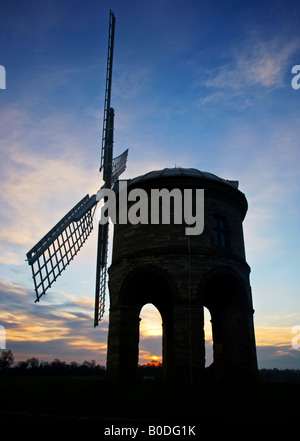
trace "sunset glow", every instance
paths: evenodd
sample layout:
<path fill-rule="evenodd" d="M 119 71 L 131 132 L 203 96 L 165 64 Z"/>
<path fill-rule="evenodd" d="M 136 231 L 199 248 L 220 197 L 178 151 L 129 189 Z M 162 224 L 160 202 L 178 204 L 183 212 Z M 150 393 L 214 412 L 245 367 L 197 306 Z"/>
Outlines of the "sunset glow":
<path fill-rule="evenodd" d="M 129 2 L 113 0 L 111 6 L 116 16 L 116 31 L 112 96 L 112 104 L 115 110 L 115 132 L 114 151 L 116 156 L 129 147 L 127 168 L 122 178 L 130 179 L 150 171 L 177 166 L 194 168 L 213 173 L 225 179 L 237 180 L 248 201 L 248 211 L 243 224 L 246 259 L 251 269 L 250 278 L 253 300 L 255 332 L 259 367 L 300 368 L 300 349 L 292 348 L 293 327 L 300 325 L 299 221 L 300 179 L 300 118 L 299 114 L 300 90 L 292 87 L 292 68 L 300 63 L 299 25 L 300 11 L 298 3 L 261 1 L 249 2 L 228 1 L 202 2 L 197 1 Z M 103 321 L 96 330 L 93 326 L 97 241 L 97 220 L 92 234 L 79 253 L 39 303 L 34 303 L 35 295 L 30 269 L 25 255 L 84 195 L 96 193 L 103 184 L 99 169 L 106 67 L 109 6 L 104 2 L 91 0 L 88 8 L 85 2 L 65 0 L 62 4 L 57 2 L 24 2 L 25 7 L 15 7 L 13 2 L 3 2 L 1 13 L 0 65 L 6 70 L 6 89 L 0 89 L 1 138 L 0 143 L 0 325 L 5 329 L 6 347 L 13 351 L 16 361 L 34 357 L 49 361 L 58 358 L 67 362 L 93 360 L 105 366 L 109 315 L 109 296 Z M 148 304 L 141 309 L 139 364 L 162 362 L 162 317 L 155 307 Z M 209 312 L 205 310 L 204 330 L 207 350 L 211 359 L 212 332 Z M 108 263 L 111 263 L 113 227 L 110 231 Z"/>

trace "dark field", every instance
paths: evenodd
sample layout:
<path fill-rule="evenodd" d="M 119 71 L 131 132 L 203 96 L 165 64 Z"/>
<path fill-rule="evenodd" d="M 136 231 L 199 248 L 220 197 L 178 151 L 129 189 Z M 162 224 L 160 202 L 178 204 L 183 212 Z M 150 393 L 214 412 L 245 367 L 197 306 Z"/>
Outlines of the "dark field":
<path fill-rule="evenodd" d="M 97 438 L 111 439 L 103 434 L 106 427 L 148 427 L 148 425 L 166 425 L 173 426 L 184 425 L 195 426 L 196 436 L 186 436 L 195 439 L 202 438 L 204 428 L 212 434 L 220 430 L 227 434 L 233 433 L 238 426 L 248 433 L 259 434 L 263 429 L 268 431 L 285 429 L 285 435 L 299 431 L 299 421 L 300 383 L 262 382 L 254 386 L 226 387 L 200 387 L 192 391 L 182 387 L 172 387 L 156 380 L 142 381 L 138 384 L 117 386 L 106 382 L 105 378 L 93 377 L 0 376 L 0 393 L 1 397 L 0 414 L 1 427 L 10 427 L 14 434 L 21 431 L 26 434 L 28 429 L 43 428 L 43 432 L 33 435 L 38 436 L 65 429 L 76 433 L 77 428 L 87 431 L 97 430 Z M 135 438 L 140 439 L 147 438 L 146 433 L 141 433 Z M 185 437 L 174 436 L 177 440 Z M 167 439 L 173 439 L 170 434 Z"/>

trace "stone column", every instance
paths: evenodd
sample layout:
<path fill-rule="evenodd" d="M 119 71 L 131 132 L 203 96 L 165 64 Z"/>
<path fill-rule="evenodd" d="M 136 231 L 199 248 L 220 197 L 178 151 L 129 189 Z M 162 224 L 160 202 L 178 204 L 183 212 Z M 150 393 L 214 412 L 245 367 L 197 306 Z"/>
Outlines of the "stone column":
<path fill-rule="evenodd" d="M 139 314 L 140 308 L 132 306 L 118 306 L 110 309 L 108 343 L 107 364 L 107 369 L 109 377 L 114 377 L 120 379 L 133 379 L 137 378 L 137 374 L 139 347 Z"/>

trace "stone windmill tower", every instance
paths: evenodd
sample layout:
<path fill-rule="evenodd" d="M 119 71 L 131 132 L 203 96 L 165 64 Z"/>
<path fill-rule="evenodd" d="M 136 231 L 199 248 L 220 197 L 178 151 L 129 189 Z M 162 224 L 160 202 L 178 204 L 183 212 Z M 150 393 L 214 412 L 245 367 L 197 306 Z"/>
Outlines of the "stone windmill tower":
<path fill-rule="evenodd" d="M 106 198 L 119 201 L 115 211 L 120 219 L 120 198 L 123 182 L 129 191 L 143 193 L 148 202 L 152 200 L 153 192 L 159 193 L 158 206 L 161 216 L 139 222 L 115 222 L 112 261 L 109 272 L 110 307 L 107 364 L 108 375 L 113 378 L 135 378 L 137 374 L 139 335 L 139 315 L 142 307 L 147 303 L 152 303 L 160 312 L 163 323 L 163 364 L 164 374 L 167 379 L 192 383 L 203 380 L 205 371 L 204 306 L 210 311 L 212 324 L 214 357 L 212 376 L 215 380 L 252 380 L 257 373 L 252 300 L 249 278 L 250 269 L 245 259 L 245 255 L 242 223 L 248 210 L 246 196 L 238 189 L 238 182 L 224 180 L 212 174 L 193 169 L 174 168 L 154 171 L 127 181 L 118 180 L 126 166 L 128 150 L 118 157 L 113 158 L 114 109 L 110 106 L 112 74 L 115 20 L 114 14 L 110 11 L 107 68 L 100 171 L 103 171 L 103 184 L 97 194 L 84 196 L 26 255 L 31 268 L 37 302 L 45 294 L 77 254 L 92 231 L 95 210 L 100 198 Z M 108 222 L 99 222 L 97 252 L 94 326 L 98 326 L 104 312 L 106 288 L 108 232 Z M 187 225 L 192 225 L 193 214 L 178 223 L 178 207 L 190 208 L 192 213 L 199 205 L 199 194 L 204 195 L 202 224 L 199 233 L 186 234 Z M 187 203 L 179 197 L 189 191 L 191 196 Z M 169 222 L 164 219 L 163 211 L 167 206 L 170 217 Z M 133 199 L 128 198 L 128 214 Z M 109 212 L 109 207 L 102 212 Z"/>
<path fill-rule="evenodd" d="M 212 174 L 193 169 L 169 168 L 150 172 L 127 182 L 128 190 L 139 188 L 145 190 L 150 199 L 152 189 L 180 190 L 183 194 L 184 189 L 204 189 L 204 228 L 201 235 L 185 235 L 185 225 L 171 224 L 115 224 L 112 261 L 109 272 L 110 310 L 107 364 L 108 374 L 115 378 L 133 378 L 137 375 L 140 310 L 147 303 L 152 303 L 160 312 L 163 325 L 163 367 L 165 378 L 194 383 L 204 379 L 205 361 L 204 306 L 210 311 L 212 326 L 214 363 L 210 370 L 215 380 L 251 380 L 256 377 L 257 367 L 251 289 L 249 279 L 250 268 L 245 259 L 245 254 L 242 223 L 248 210 L 246 196 L 238 189 L 238 182 L 225 180 Z"/>

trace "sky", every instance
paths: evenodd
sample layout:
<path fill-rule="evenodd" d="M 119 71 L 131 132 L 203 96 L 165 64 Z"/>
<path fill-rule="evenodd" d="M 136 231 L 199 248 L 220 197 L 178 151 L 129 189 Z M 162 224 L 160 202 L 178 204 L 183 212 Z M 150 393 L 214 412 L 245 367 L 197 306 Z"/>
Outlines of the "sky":
<path fill-rule="evenodd" d="M 127 168 L 122 178 L 131 178 L 153 170 L 177 166 L 195 168 L 213 173 L 225 179 L 239 180 L 239 190 L 246 194 L 249 206 L 244 225 L 246 259 L 251 268 L 250 280 L 255 311 L 254 320 L 259 368 L 300 369 L 300 349 L 296 343 L 300 343 L 300 317 L 299 225 L 300 215 L 300 89 L 292 88 L 292 67 L 300 64 L 300 6 L 298 1 L 170 0 L 42 0 L 0 0 L 0 64 L 6 71 L 6 89 L 0 89 L 0 223 L 0 325 L 5 331 L 5 348 L 13 351 L 16 361 L 36 357 L 41 361 L 51 361 L 56 358 L 69 362 L 91 360 L 105 366 L 109 301 L 101 325 L 94 329 L 93 322 L 97 228 L 71 264 L 39 303 L 35 303 L 30 267 L 26 261 L 26 253 L 87 193 L 94 194 L 103 184 L 99 168 L 105 84 L 109 9 L 115 13 L 116 23 L 112 94 L 112 105 L 115 110 L 115 157 L 129 147 Z M 140 363 L 145 363 L 155 357 L 161 361 L 161 325 L 159 313 L 147 305 L 142 309 Z M 208 362 L 211 357 L 211 335 L 209 318 L 205 322 Z"/>

